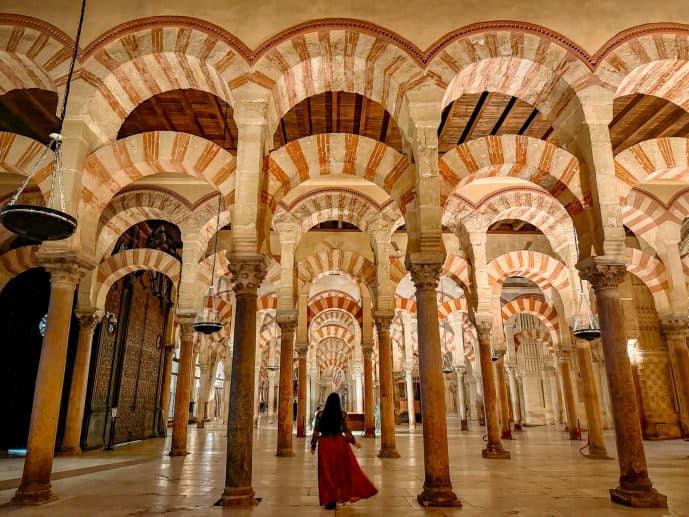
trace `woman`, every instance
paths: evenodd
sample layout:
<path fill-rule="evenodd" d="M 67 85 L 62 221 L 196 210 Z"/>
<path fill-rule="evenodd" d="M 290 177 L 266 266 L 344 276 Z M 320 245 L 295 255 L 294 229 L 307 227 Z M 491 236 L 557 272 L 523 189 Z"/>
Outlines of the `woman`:
<path fill-rule="evenodd" d="M 332 392 L 327 399 L 324 409 L 318 412 L 311 441 L 311 453 L 314 454 L 317 444 L 319 449 L 318 458 L 318 479 L 320 504 L 325 505 L 325 509 L 334 509 L 337 502 L 352 502 L 373 496 L 377 493 L 377 489 L 361 470 L 349 444 L 359 448 L 349 428 L 346 412 L 342 411 L 338 394 Z"/>

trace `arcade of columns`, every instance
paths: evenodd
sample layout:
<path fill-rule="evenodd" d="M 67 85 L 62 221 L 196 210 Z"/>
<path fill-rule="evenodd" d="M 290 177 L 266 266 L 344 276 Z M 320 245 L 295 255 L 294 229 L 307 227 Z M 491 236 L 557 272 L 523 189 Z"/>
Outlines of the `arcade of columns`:
<path fill-rule="evenodd" d="M 374 407 L 380 405 L 380 458 L 396 458 L 395 420 L 405 399 L 410 426 L 415 426 L 414 391 L 420 386 L 425 481 L 417 500 L 424 505 L 459 505 L 450 480 L 446 412 L 457 411 L 464 429 L 468 420 L 485 419 L 488 440 L 482 456 L 507 459 L 511 425 L 563 423 L 574 438 L 578 420 L 589 430 L 591 458 L 608 458 L 602 429 L 614 426 L 620 475 L 612 500 L 635 506 L 665 506 L 665 496 L 654 490 L 646 466 L 643 437 L 678 437 L 689 432 L 689 306 L 682 226 L 689 209 L 689 139 L 678 133 L 660 134 L 614 153 L 609 130 L 616 100 L 629 95 L 650 95 L 685 108 L 689 30 L 652 25 L 610 40 L 595 59 L 555 32 L 521 23 L 492 23 L 453 33 L 426 52 L 377 26 L 343 20 L 308 23 L 274 37 L 254 52 L 221 28 L 193 19 L 150 18 L 117 26 L 82 49 L 63 135 L 66 208 L 80 220 L 77 234 L 65 241 L 15 247 L 1 255 L 0 285 L 29 268 L 44 267 L 51 275 L 51 293 L 23 474 L 15 501 L 40 504 L 53 498 L 50 481 L 72 303 L 76 295 L 80 334 L 69 403 L 64 450 L 78 453 L 92 336 L 111 286 L 126 274 L 143 269 L 163 273 L 175 284 L 176 304 L 165 346 L 180 347 L 170 455 L 185 455 L 192 370 L 201 366 L 200 404 L 207 402 L 219 362 L 224 367 L 228 450 L 224 504 L 253 505 L 252 438 L 260 397 L 278 426 L 276 455 L 289 457 L 302 443 L 292 434 L 292 400 L 297 399 L 296 437 L 303 437 L 315 407 L 332 389 L 339 389 L 351 411 L 363 412 L 365 437 L 375 436 Z M 26 16 L 0 15 L 0 94 L 19 89 L 42 89 L 62 95 L 72 39 L 50 24 Z M 311 96 L 338 91 L 353 93 L 383 107 L 402 133 L 401 151 L 363 134 L 315 133 L 275 148 L 272 137 L 290 109 Z M 182 88 L 209 92 L 230 105 L 238 133 L 236 153 L 194 134 L 152 130 L 117 139 L 122 122 L 146 100 Z M 555 138 L 548 141 L 511 131 L 469 140 L 441 153 L 438 136 L 444 109 L 467 94 L 500 93 L 530 104 L 549 123 Z M 113 250 L 116 240 L 130 226 L 154 218 L 178 225 L 183 244 L 181 261 L 161 251 L 148 249 Z M 0 132 L 0 168 L 18 184 L 44 146 L 18 133 Z M 215 304 L 226 327 L 217 336 L 198 338 L 191 326 L 209 282 L 221 282 Z M 602 338 L 593 344 L 575 339 L 571 331 L 583 292 L 600 318 Z M 525 221 L 537 228 L 535 233 L 500 235 L 490 228 L 505 220 Z M 41 202 L 50 184 L 47 158 L 34 182 L 34 202 Z M 187 202 L 190 185 L 185 176 L 215 192 L 197 203 Z M 329 233 L 318 226 L 331 220 L 354 225 L 359 231 Z M 215 278 L 211 278 L 214 239 L 220 241 Z M 164 368 L 168 391 L 173 357 L 168 352 Z M 216 227 L 217 192 L 225 202 Z M 2 183 L 7 202 L 13 182 Z M 13 237 L 3 229 L 2 243 Z"/>

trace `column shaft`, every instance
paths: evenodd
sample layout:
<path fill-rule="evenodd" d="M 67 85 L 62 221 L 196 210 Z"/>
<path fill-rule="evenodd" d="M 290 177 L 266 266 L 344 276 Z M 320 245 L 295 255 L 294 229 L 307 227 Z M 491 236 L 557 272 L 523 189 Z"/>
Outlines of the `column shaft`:
<path fill-rule="evenodd" d="M 277 447 L 276 455 L 284 457 L 293 456 L 292 443 L 293 415 L 293 371 L 294 337 L 297 322 L 296 311 L 291 318 L 278 314 L 278 320 L 281 330 L 281 342 L 278 411 L 278 424 Z"/>
<path fill-rule="evenodd" d="M 411 430 L 415 429 L 416 425 L 415 403 L 415 399 L 413 383 L 412 368 L 408 367 L 405 373 L 405 379 L 407 399 L 408 413 L 408 419 L 409 429 Z"/>
<path fill-rule="evenodd" d="M 376 315 L 376 324 L 378 329 L 379 347 L 379 366 L 381 435 L 381 447 L 377 457 L 388 458 L 396 458 L 400 457 L 399 453 L 396 449 L 394 403 L 393 375 L 392 366 L 392 346 L 390 332 L 390 327 L 392 315 L 384 316 Z"/>
<path fill-rule="evenodd" d="M 307 390 L 307 370 L 306 347 L 300 347 L 298 351 L 298 383 L 297 416 L 297 437 L 306 437 Z"/>
<path fill-rule="evenodd" d="M 256 328 L 257 290 L 266 274 L 266 267 L 262 256 L 257 256 L 251 259 L 230 257 L 230 268 L 233 274 L 236 305 L 236 314 L 234 331 L 230 404 L 227 432 L 227 454 L 225 486 L 221 502 L 225 506 L 251 506 L 256 504 L 255 493 L 252 487 L 252 456 L 253 434 L 252 418 L 254 406 L 254 384 L 256 353 Z"/>
<path fill-rule="evenodd" d="M 161 399 L 160 403 L 161 407 L 161 420 L 159 432 L 161 436 L 166 436 L 167 432 L 169 409 L 169 403 L 171 383 L 172 368 L 174 351 L 174 344 L 166 344 L 164 353 L 163 374 L 161 392 Z"/>
<path fill-rule="evenodd" d="M 590 347 L 589 343 L 578 338 L 576 344 L 580 371 L 584 390 L 584 401 L 589 431 L 588 432 L 588 437 L 590 444 L 590 452 L 588 456 L 593 459 L 609 459 L 605 442 L 602 425 L 600 408 Z"/>
<path fill-rule="evenodd" d="M 170 456 L 182 456 L 188 454 L 187 447 L 187 436 L 189 416 L 189 409 L 191 397 L 190 392 L 192 382 L 193 368 L 193 321 L 192 317 L 185 317 L 180 320 L 181 333 L 180 358 L 178 368 L 177 380 L 175 392 L 175 404 Z"/>
<path fill-rule="evenodd" d="M 667 507 L 666 497 L 653 489 L 647 470 L 639 413 L 630 362 L 627 353 L 627 344 L 625 332 L 625 317 L 618 287 L 627 271 L 624 264 L 604 263 L 598 256 L 576 266 L 582 271 L 582 277 L 592 283 L 596 295 L 606 369 L 613 407 L 618 458 L 620 469 L 620 486 L 610 490 L 612 500 L 622 504 L 641 507 Z"/>
<path fill-rule="evenodd" d="M 577 421 L 575 401 L 571 377 L 571 372 L 568 352 L 567 352 L 560 355 L 560 369 L 563 393 L 565 402 L 567 417 L 567 430 L 569 435 L 569 439 L 573 440 L 577 439 Z"/>
<path fill-rule="evenodd" d="M 416 286 L 418 328 L 419 372 L 421 389 L 424 455 L 424 480 L 423 491 L 416 497 L 420 504 L 438 506 L 460 506 L 461 503 L 452 489 L 449 468 L 444 379 L 443 379 L 436 289 L 440 277 L 441 262 L 422 263 L 412 263 L 411 270 L 412 280 Z"/>
<path fill-rule="evenodd" d="M 492 330 L 492 317 L 477 321 L 481 375 L 483 388 L 484 408 L 487 432 L 487 443 L 486 447 L 482 452 L 483 457 L 487 458 L 506 459 L 510 459 L 510 452 L 504 449 L 501 440 L 501 435 L 500 420 L 493 365 L 492 362 L 490 344 L 490 334 Z"/>
<path fill-rule="evenodd" d="M 500 401 L 501 433 L 501 439 L 512 439 L 510 424 L 509 397 L 505 376 L 504 359 L 504 353 L 495 364 L 496 372 L 496 379 Z"/>
<path fill-rule="evenodd" d="M 373 379 L 372 348 L 366 347 L 362 345 L 363 366 L 364 374 L 364 417 L 365 437 L 375 437 L 374 405 L 375 407 Z"/>
<path fill-rule="evenodd" d="M 80 442 L 88 380 L 88 374 L 94 329 L 104 314 L 100 313 L 79 314 L 80 330 L 72 377 L 64 435 L 60 452 L 68 454 L 76 454 L 82 451 Z"/>
<path fill-rule="evenodd" d="M 68 271 L 47 268 L 51 275 L 51 288 L 46 331 L 43 341 L 39 363 L 27 444 L 27 451 L 20 485 L 15 494 L 13 501 L 22 504 L 41 504 L 55 498 L 51 490 L 50 482 L 64 376 L 74 293 L 80 275 L 76 267 Z"/>
<path fill-rule="evenodd" d="M 661 323 L 661 329 L 667 343 L 677 395 L 680 412 L 680 424 L 683 437 L 689 437 L 689 350 L 687 347 L 687 336 L 689 333 L 689 320 L 685 317 L 680 317 L 676 318 L 664 318 Z"/>

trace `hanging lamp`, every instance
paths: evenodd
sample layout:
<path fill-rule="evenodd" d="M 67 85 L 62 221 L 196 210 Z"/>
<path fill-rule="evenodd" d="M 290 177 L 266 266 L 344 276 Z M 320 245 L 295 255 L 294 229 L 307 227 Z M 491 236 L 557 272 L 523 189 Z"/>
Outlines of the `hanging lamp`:
<path fill-rule="evenodd" d="M 593 314 L 588 298 L 586 295 L 581 277 L 579 275 L 579 282 L 580 286 L 579 293 L 579 300 L 574 323 L 572 329 L 572 333 L 578 338 L 588 341 L 592 341 L 600 337 L 601 333 L 597 316 Z M 575 228 L 573 232 L 576 255 L 578 258 L 580 254 L 579 248 L 578 237 Z"/>
<path fill-rule="evenodd" d="M 59 122 L 59 132 L 49 134 L 50 142 L 39 157 L 17 191 L 6 206 L 0 209 L 0 223 L 15 234 L 39 241 L 49 241 L 65 239 L 73 234 L 77 225 L 77 220 L 65 210 L 65 205 L 61 148 L 62 144 L 62 131 L 65 118 L 71 83 L 78 53 L 80 39 L 84 18 L 86 0 L 82 0 L 81 10 L 73 52 L 68 74 Z M 54 154 L 53 171 L 51 176 L 50 191 L 47 206 L 24 204 L 16 204 L 20 197 L 38 170 L 39 165 L 49 150 Z"/>
<path fill-rule="evenodd" d="M 217 250 L 220 227 L 219 229 L 219 223 L 222 197 L 222 193 L 218 193 L 218 201 L 216 219 L 216 229 L 213 258 L 213 262 L 210 283 L 204 299 L 203 308 L 198 312 L 193 325 L 195 331 L 208 335 L 215 333 L 223 329 L 223 325 L 220 320 L 218 312 L 215 306 L 215 292 L 214 281 L 217 256 Z"/>

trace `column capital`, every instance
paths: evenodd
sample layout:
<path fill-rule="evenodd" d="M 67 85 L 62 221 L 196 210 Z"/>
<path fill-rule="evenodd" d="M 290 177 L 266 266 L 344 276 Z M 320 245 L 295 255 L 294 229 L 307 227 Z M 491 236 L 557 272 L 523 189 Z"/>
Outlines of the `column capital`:
<path fill-rule="evenodd" d="M 389 333 L 392 320 L 394 316 L 394 312 L 388 311 L 376 311 L 374 315 L 374 320 L 379 332 Z"/>
<path fill-rule="evenodd" d="M 411 253 L 408 258 L 407 268 L 410 272 L 412 280 L 418 291 L 435 291 L 439 281 L 440 275 L 445 259 L 445 253 L 441 252 L 419 252 L 417 253 Z"/>
<path fill-rule="evenodd" d="M 373 351 L 373 342 L 371 341 L 369 342 L 362 342 L 361 346 L 362 350 L 362 354 L 367 355 L 365 354 L 371 355 Z"/>
<path fill-rule="evenodd" d="M 305 357 L 308 351 L 308 343 L 304 342 L 299 342 L 297 341 L 295 348 L 299 357 L 305 356 L 303 357 Z"/>
<path fill-rule="evenodd" d="M 195 320 L 195 315 L 181 314 L 177 316 L 181 331 L 181 336 L 184 340 L 185 337 L 190 338 L 193 334 L 194 330 L 193 328 L 193 324 Z"/>
<path fill-rule="evenodd" d="M 589 257 L 579 262 L 576 267 L 580 272 L 581 278 L 589 282 L 593 286 L 594 290 L 614 288 L 618 286 L 624 280 L 624 276 L 626 272 L 626 265 L 607 258 L 604 256 L 597 256 L 595 257 Z"/>
<path fill-rule="evenodd" d="M 86 271 L 86 268 L 82 265 L 75 262 L 50 262 L 42 264 L 44 268 L 50 275 L 50 279 L 51 287 L 58 287 L 75 289 L 81 278 Z"/>
<path fill-rule="evenodd" d="M 689 334 L 689 320 L 686 316 L 672 315 L 661 318 L 660 329 L 662 333 L 667 339 L 676 340 L 686 339 Z"/>
<path fill-rule="evenodd" d="M 297 326 L 297 311 L 293 309 L 277 309 L 276 319 L 278 324 L 282 332 L 294 332 Z"/>
<path fill-rule="evenodd" d="M 229 258 L 229 268 L 233 276 L 233 289 L 236 295 L 249 294 L 255 295 L 258 288 L 267 274 L 267 268 L 264 256 L 259 254 L 251 255 L 240 255 L 232 254 Z"/>
<path fill-rule="evenodd" d="M 561 363 L 569 363 L 571 359 L 571 351 L 568 349 L 561 349 L 556 352 L 558 359 Z"/>
<path fill-rule="evenodd" d="M 475 325 L 477 330 L 478 336 L 484 336 L 488 335 L 489 336 L 492 331 L 493 325 L 492 316 L 483 315 L 485 316 L 477 316 L 476 318 Z"/>
<path fill-rule="evenodd" d="M 80 327 L 83 330 L 87 330 L 92 331 L 96 326 L 102 319 L 104 315 L 104 311 L 100 310 L 92 311 L 81 311 L 77 310 L 75 313 L 79 321 Z"/>

